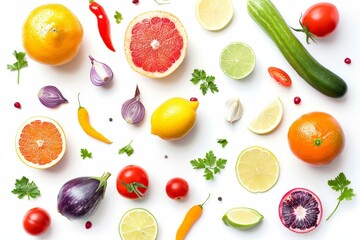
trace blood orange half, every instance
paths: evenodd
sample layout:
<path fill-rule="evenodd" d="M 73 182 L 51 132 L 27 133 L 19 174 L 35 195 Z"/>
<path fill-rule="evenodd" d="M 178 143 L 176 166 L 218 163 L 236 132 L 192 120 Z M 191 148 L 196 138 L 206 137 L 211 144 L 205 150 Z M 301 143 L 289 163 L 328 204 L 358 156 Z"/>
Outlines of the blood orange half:
<path fill-rule="evenodd" d="M 150 11 L 141 14 L 134 18 L 129 24 L 125 33 L 124 47 L 126 58 L 131 67 L 137 72 L 145 76 L 152 78 L 161 78 L 167 76 L 177 69 L 184 59 L 186 54 L 188 43 L 187 34 L 182 24 L 176 16 L 168 12 L 160 11 Z"/>
<path fill-rule="evenodd" d="M 60 125 L 54 120 L 50 118 L 41 116 L 36 116 L 25 121 L 19 128 L 16 137 L 15 147 L 20 160 L 28 166 L 40 169 L 45 169 L 53 166 L 61 160 L 65 152 L 66 146 L 66 141 L 64 132 Z"/>

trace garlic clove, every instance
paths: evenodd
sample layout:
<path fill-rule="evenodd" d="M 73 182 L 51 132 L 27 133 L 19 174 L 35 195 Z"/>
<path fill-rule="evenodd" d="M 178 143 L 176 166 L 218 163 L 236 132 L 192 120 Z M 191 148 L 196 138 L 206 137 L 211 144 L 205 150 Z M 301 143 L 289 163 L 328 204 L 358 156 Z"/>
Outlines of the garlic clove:
<path fill-rule="evenodd" d="M 227 100 L 225 104 L 225 118 L 228 122 L 232 123 L 239 120 L 242 116 L 243 112 L 243 108 L 239 98 L 235 97 L 237 98 L 232 98 Z"/>

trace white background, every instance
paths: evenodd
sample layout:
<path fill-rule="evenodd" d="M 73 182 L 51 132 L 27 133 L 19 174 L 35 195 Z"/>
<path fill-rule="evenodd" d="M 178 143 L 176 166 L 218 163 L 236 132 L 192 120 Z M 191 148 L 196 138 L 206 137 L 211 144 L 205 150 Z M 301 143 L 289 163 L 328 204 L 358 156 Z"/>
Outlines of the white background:
<path fill-rule="evenodd" d="M 54 2 L 37 0 L 29 1 L 12 0 L 4 2 L 0 19 L 2 34 L 0 48 L 0 110 L 1 114 L 0 137 L 2 173 L 0 177 L 1 213 L 0 239 L 35 239 L 25 233 L 22 227 L 22 219 L 26 211 L 33 207 L 43 207 L 51 213 L 52 223 L 49 231 L 38 239 L 120 239 L 117 228 L 121 216 L 129 209 L 139 207 L 148 209 L 157 218 L 159 230 L 158 240 L 174 239 L 176 231 L 189 208 L 204 201 L 210 192 L 211 197 L 204 207 L 203 215 L 189 233 L 187 239 L 334 239 L 356 235 L 358 225 L 355 220 L 360 207 L 358 197 L 349 202 L 344 201 L 331 221 L 324 221 L 336 205 L 338 194 L 328 187 L 327 180 L 334 179 L 342 170 L 351 181 L 355 192 L 359 193 L 359 94 L 359 82 L 355 75 L 359 58 L 359 30 L 357 26 L 360 20 L 355 1 L 332 0 L 340 12 L 340 21 L 336 32 L 329 37 L 306 46 L 312 55 L 321 63 L 345 79 L 349 89 L 347 95 L 340 99 L 328 98 L 312 88 L 296 74 L 270 39 L 248 15 L 245 0 L 234 1 L 234 17 L 226 29 L 216 32 L 209 32 L 201 27 L 195 16 L 195 1 L 182 1 L 170 0 L 171 4 L 160 6 L 150 0 L 142 0 L 135 6 L 130 0 L 114 1 L 100 1 L 108 13 L 112 26 L 112 40 L 117 51 L 113 53 L 106 48 L 99 35 L 95 16 L 88 10 L 88 1 L 57 0 L 76 14 L 83 25 L 84 35 L 82 46 L 78 55 L 71 63 L 58 67 L 51 67 L 39 64 L 27 58 L 30 66 L 21 70 L 20 84 L 16 84 L 16 72 L 7 71 L 6 64 L 14 63 L 13 50 L 23 51 L 21 29 L 24 21 L 29 12 L 40 4 Z M 185 61 L 174 73 L 165 79 L 155 80 L 141 76 L 132 70 L 126 61 L 123 50 L 123 36 L 128 23 L 133 17 L 147 10 L 166 10 L 178 16 L 188 33 L 189 45 Z M 287 131 L 292 122 L 301 115 L 313 111 L 324 111 L 334 116 L 342 125 L 346 138 L 346 146 L 339 158 L 330 165 L 316 168 L 303 163 L 292 154 L 287 143 Z M 28 118 L 37 115 L 52 117 L 63 126 L 67 139 L 67 152 L 61 163 L 47 170 L 31 169 L 18 160 L 14 147 L 14 137 L 20 124 Z M 107 171 L 112 172 L 105 197 L 98 211 L 89 219 L 94 224 L 91 229 L 84 229 L 85 221 L 69 221 L 57 212 L 57 193 L 64 183 L 73 178 L 83 176 L 100 176 Z M 249 193 L 238 184 L 234 169 L 238 154 L 245 148 L 253 145 L 260 145 L 269 149 L 278 157 L 281 170 L 279 181 L 269 192 L 256 194 Z M 171 142 L 164 141 L 150 133 L 150 118 L 154 109 L 165 100 L 177 96 L 186 98 L 197 97 L 200 101 L 196 126 L 190 134 L 182 140 Z M 281 225 L 278 215 L 278 205 L 283 194 L 295 187 L 305 187 L 315 192 L 322 199 L 324 218 L 319 227 L 313 232 L 303 235 L 291 232 Z M 231 80 L 223 74 L 218 63 L 221 50 L 232 41 L 241 41 L 251 46 L 257 56 L 255 71 L 244 80 Z M 128 200 L 118 194 L 115 185 L 116 176 L 120 169 L 129 164 L 137 164 L 146 169 L 150 178 L 150 186 L 147 196 L 141 201 Z M 276 97 L 280 97 L 284 107 L 283 121 L 273 133 L 261 136 L 252 133 L 246 128 L 250 121 L 261 109 Z M 224 213 L 232 207 L 244 206 L 257 209 L 264 217 L 262 223 L 249 231 L 239 231 L 224 225 L 221 219 Z M 229 160 L 226 167 L 213 181 L 206 181 L 202 176 L 202 171 L 194 170 L 188 161 L 205 155 L 208 150 L 213 150 L 215 155 Z M 121 104 L 133 96 L 137 84 L 139 85 L 142 100 L 146 108 L 144 123 L 136 127 L 127 124 L 121 117 Z M 88 109 L 92 124 L 114 142 L 110 146 L 91 138 L 84 133 L 77 122 L 77 92 L 81 92 L 82 105 Z M 90 82 L 89 75 L 90 67 L 89 54 L 112 67 L 115 77 L 111 87 L 96 87 Z M 295 1 L 273 0 L 289 26 L 297 27 L 300 14 L 317 1 L 311 0 Z M 38 89 L 46 85 L 56 85 L 70 102 L 55 109 L 45 108 L 37 98 Z M 204 69 L 207 73 L 216 77 L 219 93 L 202 95 L 200 90 L 190 82 L 191 74 L 195 68 Z M 23 176 L 35 181 L 41 191 L 41 197 L 35 200 L 19 199 L 11 193 L 16 179 Z M 183 201 L 175 201 L 168 198 L 164 190 L 167 180 L 178 176 L 187 179 L 190 185 L 189 197 Z M 244 114 L 241 120 L 230 126 L 224 119 L 224 103 L 230 97 L 239 97 L 244 107 Z M 276 66 L 286 70 L 293 80 L 292 88 L 284 88 L 269 77 L 266 69 L 270 66 Z M 132 140 L 135 153 L 130 157 L 118 154 L 118 150 Z M 80 156 L 80 148 L 86 148 L 93 153 L 93 158 L 84 160 Z M 116 24 L 113 15 L 116 10 L 122 13 L 124 18 L 121 24 Z M 226 138 L 229 143 L 224 149 L 216 142 L 218 138 Z M 301 105 L 295 105 L 292 99 L 299 95 L 302 100 Z M 305 44 L 305 36 L 296 32 L 297 37 Z M 344 63 L 346 56 L 353 60 L 350 66 Z M 18 100 L 23 106 L 17 110 L 13 105 Z M 220 202 L 216 199 L 220 196 L 224 199 Z"/>

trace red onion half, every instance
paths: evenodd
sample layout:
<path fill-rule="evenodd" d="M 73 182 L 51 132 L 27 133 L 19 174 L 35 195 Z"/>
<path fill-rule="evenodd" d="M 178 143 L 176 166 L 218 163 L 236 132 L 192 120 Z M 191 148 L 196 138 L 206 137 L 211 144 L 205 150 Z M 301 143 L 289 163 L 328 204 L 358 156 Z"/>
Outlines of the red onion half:
<path fill-rule="evenodd" d="M 122 116 L 127 123 L 136 125 L 140 123 L 144 119 L 145 113 L 145 108 L 143 104 L 141 103 L 140 98 L 140 92 L 138 86 L 136 88 L 135 94 L 133 98 L 126 101 L 122 106 L 121 112 Z"/>
<path fill-rule="evenodd" d="M 105 85 L 109 83 L 113 80 L 113 73 L 111 69 L 107 64 L 97 61 L 90 55 L 89 54 L 89 58 L 91 61 L 92 66 L 90 72 L 90 79 L 93 84 L 97 86 L 101 86 Z"/>
<path fill-rule="evenodd" d="M 58 88 L 54 86 L 48 85 L 50 86 L 45 86 L 40 89 L 38 93 L 38 97 L 41 103 L 45 106 L 49 108 L 54 108 L 58 106 L 63 103 L 67 103 L 68 101 L 62 94 Z"/>

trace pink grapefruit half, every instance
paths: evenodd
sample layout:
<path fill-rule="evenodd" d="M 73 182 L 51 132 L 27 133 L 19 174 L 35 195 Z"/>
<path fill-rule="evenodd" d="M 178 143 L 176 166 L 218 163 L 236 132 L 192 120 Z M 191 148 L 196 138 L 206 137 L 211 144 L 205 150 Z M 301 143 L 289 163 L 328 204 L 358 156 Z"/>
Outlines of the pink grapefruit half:
<path fill-rule="evenodd" d="M 126 58 L 130 66 L 137 72 L 145 76 L 152 78 L 162 78 L 170 74 L 177 69 L 184 59 L 186 54 L 188 44 L 188 40 L 186 31 L 179 19 L 171 13 L 163 11 L 150 11 L 141 14 L 134 18 L 129 24 L 125 33 L 124 46 Z"/>

